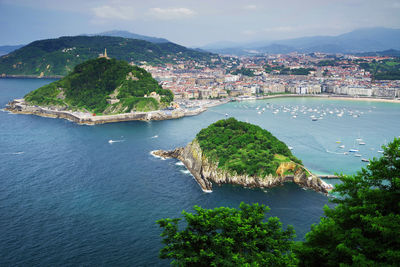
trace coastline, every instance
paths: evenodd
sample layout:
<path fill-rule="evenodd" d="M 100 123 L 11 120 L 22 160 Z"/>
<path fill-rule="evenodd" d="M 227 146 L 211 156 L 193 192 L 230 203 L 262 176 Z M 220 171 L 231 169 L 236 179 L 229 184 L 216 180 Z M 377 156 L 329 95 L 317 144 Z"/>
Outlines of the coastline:
<path fill-rule="evenodd" d="M 65 76 L 59 75 L 42 76 L 34 75 L 9 75 L 5 74 L 7 75 L 0 75 L 0 78 L 3 79 L 9 79 L 7 78 L 14 79 L 12 78 L 17 79 L 60 79 L 64 77 Z"/>
<path fill-rule="evenodd" d="M 386 98 L 364 97 L 358 97 L 345 95 L 323 94 L 314 94 L 310 95 L 304 94 L 305 95 L 299 94 L 278 94 L 274 95 L 270 95 L 258 97 L 253 100 L 259 100 L 276 98 L 295 97 L 315 97 L 325 99 L 333 99 L 347 101 L 357 101 L 376 102 L 395 103 L 400 103 L 400 99 Z M 243 99 L 239 98 L 241 102 L 242 101 L 246 101 L 247 99 Z M 253 99 L 248 99 L 248 100 L 252 100 Z"/>
<path fill-rule="evenodd" d="M 94 115 L 89 113 L 67 110 L 59 110 L 53 107 L 44 107 L 28 104 L 22 99 L 15 99 L 7 104 L 5 110 L 15 114 L 29 114 L 43 117 L 67 119 L 68 120 L 83 125 L 91 125 L 118 122 L 139 120 L 140 121 L 163 120 L 176 119 L 189 116 L 195 116 L 204 112 L 209 108 L 235 101 L 242 101 L 261 100 L 277 98 L 304 97 L 314 97 L 324 99 L 331 99 L 345 101 L 353 101 L 376 102 L 393 103 L 400 104 L 400 99 L 373 98 L 371 97 L 355 97 L 340 95 L 321 94 L 317 95 L 279 94 L 256 97 L 243 98 L 243 97 L 230 98 L 222 100 L 192 100 L 194 108 L 180 108 L 172 110 L 159 110 L 147 112 L 136 112 L 108 115 Z"/>
<path fill-rule="evenodd" d="M 285 175 L 283 176 L 270 174 L 264 177 L 250 176 L 246 174 L 232 174 L 225 170 L 218 169 L 218 164 L 211 163 L 203 153 L 198 143 L 195 139 L 186 146 L 167 151 L 161 150 L 154 150 L 150 152 L 151 155 L 157 158 L 164 160 L 170 158 L 175 158 L 182 162 L 183 164 L 204 192 L 212 192 L 213 184 L 219 185 L 226 184 L 230 184 L 242 186 L 246 188 L 271 188 L 277 186 L 282 185 L 286 182 L 293 182 L 304 188 L 311 189 L 317 192 L 328 194 L 334 187 L 317 176 L 311 173 L 303 166 L 301 166 L 302 171 L 296 172 L 292 175 Z"/>
<path fill-rule="evenodd" d="M 196 109 L 189 110 L 185 109 L 165 110 L 159 110 L 147 112 L 135 112 L 118 114 L 108 115 L 95 115 L 88 113 L 66 110 L 59 110 L 54 108 L 48 107 L 33 106 L 28 104 L 22 99 L 16 99 L 11 102 L 9 102 L 5 110 L 16 114 L 29 114 L 44 117 L 65 119 L 81 125 L 92 125 L 117 122 L 130 121 L 138 120 L 139 121 L 164 120 L 181 118 L 187 116 L 195 116 L 207 110 L 207 107 L 200 107 Z"/>

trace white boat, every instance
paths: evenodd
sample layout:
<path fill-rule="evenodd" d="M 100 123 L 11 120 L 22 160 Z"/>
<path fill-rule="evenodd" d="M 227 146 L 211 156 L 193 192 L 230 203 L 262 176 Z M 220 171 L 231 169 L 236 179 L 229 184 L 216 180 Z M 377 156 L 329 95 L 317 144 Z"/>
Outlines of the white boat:
<path fill-rule="evenodd" d="M 340 145 L 339 148 L 343 148 L 341 149 L 345 148 L 345 145 Z"/>
<path fill-rule="evenodd" d="M 360 150 L 356 149 L 350 149 L 349 152 L 358 152 Z"/>
<path fill-rule="evenodd" d="M 293 150 L 293 147 L 289 146 L 287 147 L 291 150 Z"/>
<path fill-rule="evenodd" d="M 362 141 L 358 143 L 360 144 L 358 145 L 366 145 L 366 143 Z"/>
<path fill-rule="evenodd" d="M 383 153 L 385 151 L 381 150 L 376 151 L 379 153 Z"/>
<path fill-rule="evenodd" d="M 364 162 L 369 162 L 369 160 L 364 158 L 362 158 L 361 161 Z"/>
<path fill-rule="evenodd" d="M 354 154 L 355 157 L 361 157 L 363 155 L 359 154 Z"/>

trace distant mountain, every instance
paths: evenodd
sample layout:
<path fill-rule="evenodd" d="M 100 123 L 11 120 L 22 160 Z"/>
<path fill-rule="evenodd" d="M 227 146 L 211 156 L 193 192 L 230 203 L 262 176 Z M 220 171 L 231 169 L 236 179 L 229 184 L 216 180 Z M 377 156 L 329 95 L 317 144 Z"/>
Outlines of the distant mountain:
<path fill-rule="evenodd" d="M 25 45 L 3 45 L 5 46 L 0 46 L 0 56 L 7 54 L 22 47 L 23 46 Z"/>
<path fill-rule="evenodd" d="M 103 36 L 77 36 L 73 37 L 62 37 L 55 39 L 42 40 L 33 42 L 0 58 L 0 75 L 4 74 L 9 75 L 35 75 L 42 76 L 65 75 L 73 70 L 74 66 L 87 60 L 95 58 L 107 48 L 107 52 L 109 57 L 130 62 L 138 63 L 144 61 L 153 64 L 157 64 L 174 63 L 181 60 L 190 60 L 207 62 L 211 62 L 211 57 L 216 56 L 208 52 L 200 52 L 170 42 L 166 43 L 153 43 L 142 40 Z"/>
<path fill-rule="evenodd" d="M 396 57 L 400 57 L 400 50 L 399 50 L 390 49 L 390 50 L 380 51 L 372 52 L 368 52 L 358 53 L 355 55 L 360 56 L 387 56 Z"/>
<path fill-rule="evenodd" d="M 234 47 L 230 47 L 215 49 L 204 49 L 211 52 L 228 53 L 234 51 L 238 54 L 250 54 L 256 51 L 263 53 L 286 53 L 295 52 L 310 53 L 314 52 L 335 53 L 358 53 L 374 51 L 390 50 L 391 49 L 400 50 L 400 29 L 378 28 L 367 28 L 363 29 L 360 29 L 347 33 L 336 36 L 317 36 L 296 38 L 292 39 L 271 41 L 257 47 L 254 47 L 254 43 L 251 43 Z M 245 52 L 251 50 L 251 53 Z"/>
<path fill-rule="evenodd" d="M 112 30 L 114 31 L 108 31 L 96 34 L 91 34 L 87 36 L 101 36 L 120 37 L 134 39 L 143 40 L 154 43 L 166 43 L 170 42 L 169 40 L 162 38 L 160 38 L 148 36 L 137 34 L 126 31 Z"/>

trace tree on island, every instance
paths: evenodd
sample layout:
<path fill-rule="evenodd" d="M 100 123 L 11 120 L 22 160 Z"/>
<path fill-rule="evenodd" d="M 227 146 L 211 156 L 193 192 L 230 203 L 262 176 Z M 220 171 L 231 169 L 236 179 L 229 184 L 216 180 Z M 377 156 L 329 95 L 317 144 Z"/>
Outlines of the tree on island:
<path fill-rule="evenodd" d="M 305 242 L 300 242 L 295 250 L 301 266 L 398 266 L 400 259 L 400 138 L 396 138 L 384 148 L 384 152 L 381 158 L 371 160 L 370 164 L 355 175 L 340 177 L 343 183 L 336 186 L 334 190 L 340 196 L 332 201 L 338 204 L 335 208 L 324 207 L 326 217 L 321 219 L 320 223 L 312 226 L 311 230 L 306 236 Z"/>
<path fill-rule="evenodd" d="M 241 266 L 245 265 L 252 266 L 295 266 L 295 259 L 291 249 L 295 233 L 292 226 L 288 226 L 286 230 L 282 230 L 282 225 L 277 217 L 271 217 L 264 223 L 265 213 L 270 209 L 263 205 L 255 204 L 251 205 L 240 203 L 240 209 L 223 207 L 212 209 L 204 209 L 197 206 L 193 207 L 196 213 L 182 212 L 187 226 L 182 230 L 178 230 L 178 224 L 181 219 L 163 219 L 156 222 L 165 230 L 160 235 L 164 238 L 163 242 L 166 246 L 160 250 L 160 257 L 164 259 L 173 259 L 172 264 L 180 266 Z"/>

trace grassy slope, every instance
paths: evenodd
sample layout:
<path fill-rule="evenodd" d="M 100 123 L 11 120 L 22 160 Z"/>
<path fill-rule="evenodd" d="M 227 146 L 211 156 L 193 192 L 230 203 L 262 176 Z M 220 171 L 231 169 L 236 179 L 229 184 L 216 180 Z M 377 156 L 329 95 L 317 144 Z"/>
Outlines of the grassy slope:
<path fill-rule="evenodd" d="M 218 163 L 218 167 L 238 174 L 247 174 L 253 176 L 264 176 L 270 174 L 275 175 L 279 165 L 283 162 L 289 162 L 302 163 L 291 152 L 286 145 L 275 137 L 269 132 L 255 125 L 238 121 L 232 117 L 226 120 L 221 120 L 200 131 L 196 137 L 205 155 L 212 161 Z"/>

